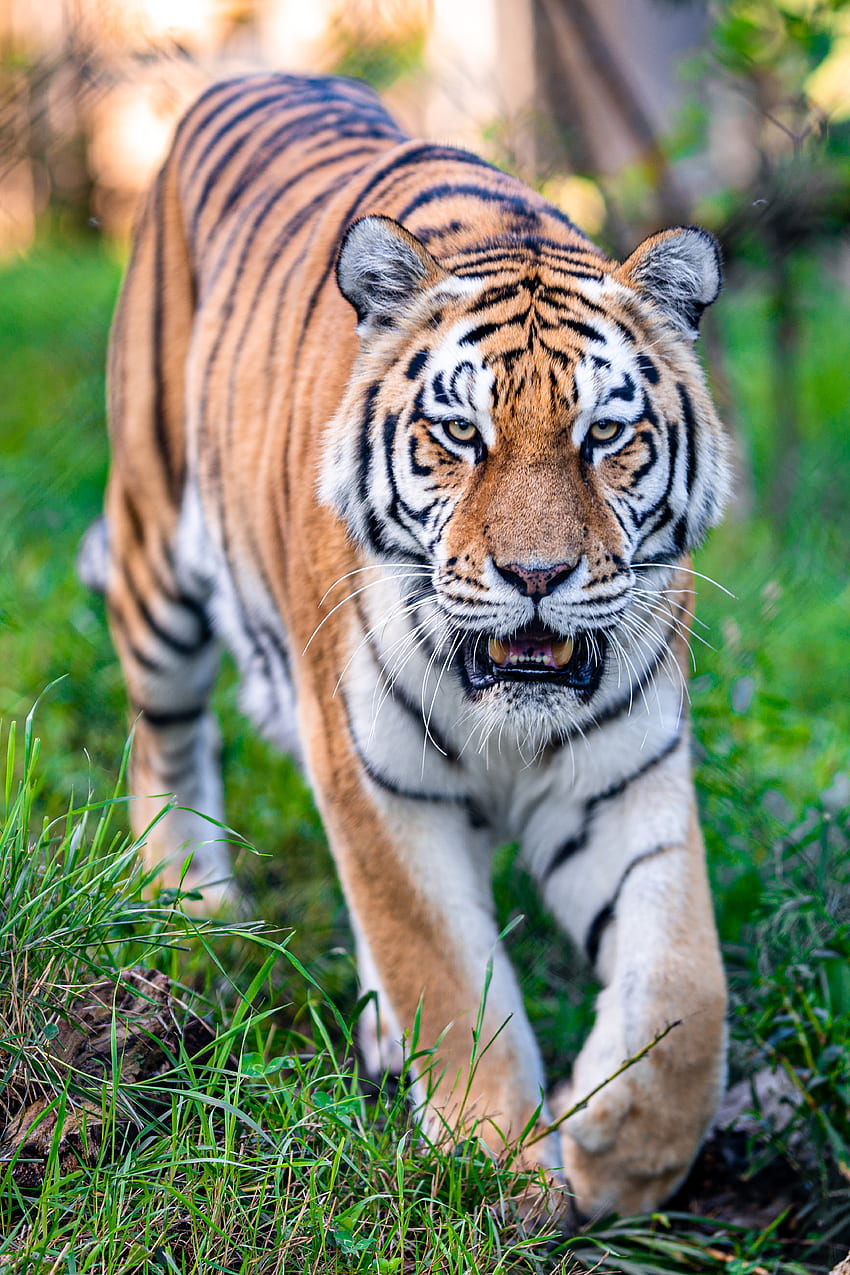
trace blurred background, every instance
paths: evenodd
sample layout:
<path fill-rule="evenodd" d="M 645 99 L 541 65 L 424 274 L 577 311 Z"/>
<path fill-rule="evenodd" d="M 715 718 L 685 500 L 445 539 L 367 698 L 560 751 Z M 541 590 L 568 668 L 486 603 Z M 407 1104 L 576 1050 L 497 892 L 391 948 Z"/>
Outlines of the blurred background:
<path fill-rule="evenodd" d="M 36 716 L 44 742 L 41 806 L 49 816 L 113 783 L 127 734 L 126 701 L 100 606 L 77 585 L 72 565 L 79 537 L 100 508 L 107 463 L 103 406 L 103 366 L 108 326 L 136 201 L 161 159 L 179 113 L 212 77 L 263 67 L 341 72 L 370 80 L 408 130 L 472 147 L 545 192 L 611 253 L 622 258 L 644 235 L 671 224 L 697 222 L 719 235 L 727 264 L 727 290 L 706 318 L 701 346 L 716 399 L 736 444 L 737 478 L 734 506 L 695 564 L 735 597 L 701 579 L 692 686 L 699 787 L 721 927 L 732 972 L 759 959 L 746 927 L 770 902 L 776 880 L 817 871 L 829 884 L 830 916 L 848 911 L 846 809 L 850 796 L 850 688 L 848 684 L 850 483 L 850 0 L 210 0 L 0 0 L 0 716 L 21 718 L 50 683 Z M 331 987 L 352 988 L 349 932 L 311 800 L 288 762 L 267 751 L 238 716 L 233 671 L 228 665 L 217 695 L 232 820 L 266 858 L 244 855 L 238 867 L 263 916 L 299 925 L 302 955 Z M 535 943 L 525 953 L 526 988 L 553 1058 L 589 1009 L 560 944 Z M 505 919 L 521 909 L 537 934 L 546 922 L 506 848 L 496 884 Z M 836 1015 L 850 1012 L 850 973 L 834 961 L 827 982 Z"/>

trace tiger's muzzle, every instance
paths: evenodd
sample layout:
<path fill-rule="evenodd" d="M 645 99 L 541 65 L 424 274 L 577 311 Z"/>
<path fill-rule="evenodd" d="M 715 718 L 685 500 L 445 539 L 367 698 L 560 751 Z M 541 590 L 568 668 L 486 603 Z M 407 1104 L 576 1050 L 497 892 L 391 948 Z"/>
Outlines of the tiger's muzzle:
<path fill-rule="evenodd" d="M 583 702 L 589 700 L 598 687 L 604 670 L 608 642 L 600 630 L 579 632 L 569 636 L 560 635 L 538 624 L 533 624 L 508 635 L 487 637 L 480 633 L 472 633 L 462 641 L 457 656 L 463 681 L 468 694 L 475 695 L 501 683 L 523 683 L 529 686 L 549 684 L 571 690 Z"/>

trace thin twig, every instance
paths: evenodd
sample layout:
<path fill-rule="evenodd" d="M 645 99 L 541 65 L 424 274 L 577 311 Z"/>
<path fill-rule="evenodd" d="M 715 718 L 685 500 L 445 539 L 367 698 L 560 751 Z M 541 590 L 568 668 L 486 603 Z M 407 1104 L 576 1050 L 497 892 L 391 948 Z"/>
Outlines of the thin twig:
<path fill-rule="evenodd" d="M 662 1041 L 669 1033 L 682 1024 L 682 1020 L 675 1020 L 659 1031 L 653 1039 L 625 1061 L 620 1067 L 588 1093 L 583 1099 L 576 1103 L 557 1119 L 524 1144 L 530 1146 L 548 1136 L 559 1128 L 561 1124 L 587 1105 L 596 1094 L 620 1075 L 637 1063 Z"/>

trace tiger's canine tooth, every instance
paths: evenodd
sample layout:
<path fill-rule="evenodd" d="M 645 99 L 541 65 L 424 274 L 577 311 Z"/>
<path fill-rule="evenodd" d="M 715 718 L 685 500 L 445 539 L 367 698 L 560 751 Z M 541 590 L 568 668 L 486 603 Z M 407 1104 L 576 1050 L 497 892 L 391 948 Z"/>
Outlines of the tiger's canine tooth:
<path fill-rule="evenodd" d="M 574 640 L 569 637 L 552 643 L 552 654 L 555 665 L 559 668 L 564 668 L 569 663 L 574 651 Z"/>
<path fill-rule="evenodd" d="M 509 646 L 500 640 L 494 637 L 489 640 L 488 647 L 488 652 L 491 659 L 496 665 L 503 665 L 507 662 L 509 654 Z"/>

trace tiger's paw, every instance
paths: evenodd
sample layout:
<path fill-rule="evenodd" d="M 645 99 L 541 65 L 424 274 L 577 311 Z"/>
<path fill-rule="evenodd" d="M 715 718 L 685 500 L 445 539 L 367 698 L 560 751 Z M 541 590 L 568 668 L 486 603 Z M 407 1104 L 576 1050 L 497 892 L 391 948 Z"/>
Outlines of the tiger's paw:
<path fill-rule="evenodd" d="M 401 1031 L 387 1004 L 382 1004 L 377 992 L 372 1002 L 366 1005 L 360 1017 L 357 1028 L 357 1042 L 366 1075 L 373 1081 L 379 1080 L 384 1074 L 399 1077 L 404 1067 L 404 1053 Z"/>
<path fill-rule="evenodd" d="M 560 1126 L 563 1172 L 572 1192 L 577 1215 L 590 1220 L 612 1213 L 627 1215 L 651 1211 L 669 1197 L 685 1177 L 699 1145 L 699 1135 L 688 1120 L 677 1127 L 675 1099 L 652 1102 L 648 1093 L 624 1075 L 613 1081 Z M 578 1099 L 568 1083 L 558 1088 L 550 1099 L 556 1121 L 564 1116 Z"/>

